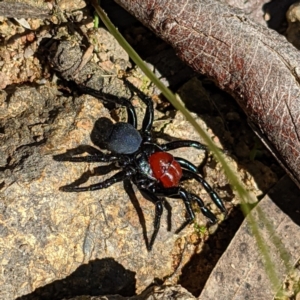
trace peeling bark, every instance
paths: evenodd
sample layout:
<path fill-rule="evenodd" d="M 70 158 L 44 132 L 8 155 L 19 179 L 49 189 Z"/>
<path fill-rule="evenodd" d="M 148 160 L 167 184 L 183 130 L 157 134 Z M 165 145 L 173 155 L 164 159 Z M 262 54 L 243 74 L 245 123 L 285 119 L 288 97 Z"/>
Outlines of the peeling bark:
<path fill-rule="evenodd" d="M 161 0 L 115 0 L 160 37 L 173 46 L 180 58 L 197 71 L 206 75 L 213 79 L 219 87 L 232 94 L 247 115 L 251 124 L 255 127 L 257 132 L 296 183 L 300 186 L 300 119 L 299 115 L 300 99 L 299 77 L 300 69 L 300 61 L 299 52 L 281 36 L 275 32 L 248 19 L 243 12 L 218 1 L 206 0 L 197 1 L 191 0 L 177 0 L 175 6 L 173 1 Z"/>

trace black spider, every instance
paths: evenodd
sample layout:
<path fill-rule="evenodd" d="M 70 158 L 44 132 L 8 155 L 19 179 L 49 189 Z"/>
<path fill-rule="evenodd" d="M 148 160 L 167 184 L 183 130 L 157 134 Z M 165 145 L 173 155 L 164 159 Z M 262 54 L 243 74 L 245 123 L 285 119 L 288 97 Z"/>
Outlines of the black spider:
<path fill-rule="evenodd" d="M 187 221 L 175 232 L 177 233 L 192 221 L 195 217 L 191 204 L 192 200 L 198 204 L 203 214 L 208 218 L 211 223 L 217 222 L 217 218 L 204 204 L 200 197 L 185 190 L 180 184 L 181 180 L 194 179 L 201 183 L 213 201 L 222 212 L 226 215 L 227 211 L 218 195 L 213 190 L 210 186 L 201 176 L 198 172 L 197 167 L 187 160 L 180 157 L 174 157 L 166 151 L 183 147 L 193 147 L 202 150 L 207 150 L 206 146 L 196 141 L 184 140 L 170 142 L 160 145 L 154 142 L 151 136 L 151 132 L 153 120 L 153 104 L 151 98 L 142 95 L 141 98 L 147 107 L 141 130 L 137 131 L 136 113 L 130 101 L 124 98 L 120 98 L 113 96 L 105 96 L 100 92 L 93 89 L 81 86 L 83 92 L 105 101 L 112 102 L 126 106 L 128 114 L 128 119 L 127 123 L 121 122 L 114 124 L 106 141 L 107 149 L 112 152 L 108 155 L 93 147 L 95 154 L 91 154 L 86 156 L 80 156 L 66 157 L 62 155 L 55 156 L 54 159 L 60 161 L 83 162 L 114 162 L 121 170 L 110 178 L 99 183 L 84 187 L 66 185 L 60 188 L 61 191 L 68 192 L 79 192 L 103 189 L 108 187 L 115 183 L 129 179 L 135 184 L 143 196 L 155 204 L 155 209 L 154 230 L 150 241 L 147 246 L 148 250 L 151 250 L 160 227 L 160 221 L 163 210 L 163 197 L 176 198 L 181 198 L 184 202 L 188 216 Z"/>

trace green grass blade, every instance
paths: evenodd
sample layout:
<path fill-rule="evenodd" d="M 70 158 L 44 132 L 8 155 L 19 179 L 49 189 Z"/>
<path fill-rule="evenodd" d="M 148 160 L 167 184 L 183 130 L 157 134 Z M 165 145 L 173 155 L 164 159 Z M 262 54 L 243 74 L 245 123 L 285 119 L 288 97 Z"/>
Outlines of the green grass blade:
<path fill-rule="evenodd" d="M 262 236 L 252 214 L 249 213 L 251 209 L 248 203 L 253 203 L 257 200 L 252 199 L 248 192 L 247 192 L 238 178 L 227 163 L 223 154 L 218 148 L 207 134 L 199 125 L 182 103 L 177 95 L 175 95 L 157 78 L 153 72 L 149 70 L 147 66 L 139 56 L 110 21 L 106 14 L 95 0 L 92 0 L 92 3 L 101 20 L 107 28 L 135 63 L 154 84 L 159 88 L 162 93 L 176 109 L 180 110 L 185 117 L 194 127 L 213 153 L 215 157 L 221 164 L 232 186 L 237 192 L 241 200 L 241 208 L 244 214 L 247 215 L 251 229 L 255 237 L 265 264 L 265 269 L 273 288 L 274 292 L 279 288 L 281 281 L 278 276 L 274 265 L 269 254 L 269 247 L 265 244 Z M 284 262 L 286 269 L 288 270 L 292 267 L 287 260 L 288 253 L 278 237 L 277 238 L 270 222 L 266 219 L 261 210 L 258 209 L 258 213 L 260 220 L 264 222 L 273 242 L 277 244 L 280 249 L 281 256 Z"/>

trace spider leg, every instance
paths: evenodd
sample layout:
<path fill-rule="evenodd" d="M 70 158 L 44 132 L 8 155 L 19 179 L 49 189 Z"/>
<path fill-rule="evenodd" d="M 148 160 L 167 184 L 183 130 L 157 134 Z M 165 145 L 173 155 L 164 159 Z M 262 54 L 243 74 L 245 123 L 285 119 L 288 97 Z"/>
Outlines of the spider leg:
<path fill-rule="evenodd" d="M 184 159 L 180 157 L 175 157 L 176 161 L 178 161 L 182 168 L 186 169 L 188 170 L 183 170 L 183 178 L 186 179 L 194 178 L 195 179 L 202 184 L 205 189 L 208 193 L 213 201 L 217 206 L 225 215 L 226 217 L 227 211 L 222 201 L 218 195 L 217 194 L 205 180 L 204 178 L 197 174 L 198 172 L 197 167 L 187 160 Z M 194 198 L 194 197 L 198 197 L 196 195 L 192 194 L 195 201 L 199 201 Z M 199 205 L 201 209 L 202 210 L 200 203 L 198 202 Z M 204 211 L 201 212 L 205 215 Z M 199 199 L 202 201 L 200 198 Z"/>
<path fill-rule="evenodd" d="M 192 199 L 197 202 L 198 205 L 201 210 L 202 214 L 207 218 L 209 219 L 210 223 L 215 224 L 217 222 L 217 218 L 216 217 L 205 205 L 202 199 L 196 195 L 192 193 L 189 193 Z"/>
<path fill-rule="evenodd" d="M 95 157 L 99 162 L 98 157 L 103 157 L 106 155 L 98 149 L 89 145 L 81 145 L 76 148 L 70 149 L 68 150 L 64 153 L 56 155 L 53 156 L 53 159 L 57 161 L 76 161 L 81 161 L 79 155 L 86 153 L 88 154 L 88 157 Z M 92 162 L 92 160 L 90 159 L 86 159 L 88 160 L 83 159 L 82 161 L 88 161 Z M 73 160 L 73 156 L 75 159 Z"/>
<path fill-rule="evenodd" d="M 130 82 L 127 80 L 125 80 L 125 83 L 129 86 L 131 90 L 135 92 L 144 103 L 145 105 L 146 103 L 146 110 L 142 125 L 142 129 L 141 130 L 144 137 L 150 137 L 150 135 L 153 123 L 154 117 L 154 112 L 152 98 L 147 96 L 143 93 Z"/>
<path fill-rule="evenodd" d="M 98 91 L 88 87 L 81 85 L 79 85 L 80 89 L 85 93 L 104 101 L 118 104 L 126 107 L 128 116 L 128 118 L 127 122 L 136 128 L 137 126 L 137 118 L 135 110 L 131 102 L 125 98 L 123 97 L 118 97 L 114 95 L 103 94 L 101 91 Z"/>
<path fill-rule="evenodd" d="M 184 159 L 180 157 L 175 157 L 175 159 L 181 166 L 183 168 L 183 176 L 188 179 L 193 178 L 195 179 L 202 184 L 205 189 L 210 196 L 213 201 L 222 212 L 226 215 L 227 211 L 222 201 L 218 195 L 217 194 L 205 180 L 205 179 L 198 175 L 198 171 L 197 167 L 187 160 Z M 198 149 L 207 150 L 207 146 L 195 141 L 175 141 L 162 145 L 163 150 L 167 151 L 170 150 L 182 147 L 193 147 Z"/>
<path fill-rule="evenodd" d="M 177 229 L 175 233 L 178 233 L 194 220 L 195 216 L 194 212 L 191 206 L 192 195 L 186 191 L 186 190 L 181 187 L 171 187 L 173 188 L 161 189 L 156 189 L 155 193 L 160 196 L 163 196 L 173 198 L 181 198 L 186 206 L 186 210 L 188 215 L 187 220 Z"/>
<path fill-rule="evenodd" d="M 160 228 L 160 224 L 161 216 L 163 212 L 163 201 L 157 197 L 154 193 L 145 188 L 144 188 L 137 186 L 143 196 L 148 200 L 155 204 L 155 211 L 154 228 L 152 236 L 150 241 L 147 246 L 148 251 L 151 251 L 155 240 L 157 235 Z"/>
<path fill-rule="evenodd" d="M 167 151 L 179 148 L 186 147 L 192 147 L 200 150 L 204 150 L 207 151 L 207 146 L 199 142 L 191 140 L 181 140 L 177 141 L 174 141 L 170 142 L 160 145 L 161 148 L 165 151 Z"/>
<path fill-rule="evenodd" d="M 186 160 L 182 159 L 181 158 L 179 162 L 182 167 L 188 167 L 188 169 L 183 169 L 183 177 L 186 179 L 194 179 L 201 183 L 204 188 L 209 195 L 212 200 L 217 206 L 225 215 L 226 217 L 227 213 L 227 210 L 219 196 L 217 194 L 206 181 L 206 180 L 199 175 L 194 171 L 195 166 L 191 163 Z"/>
<path fill-rule="evenodd" d="M 146 136 L 150 137 L 151 134 L 150 133 L 152 128 L 154 117 L 154 112 L 152 99 L 149 97 L 144 95 L 144 97 L 141 97 L 142 101 L 146 104 L 146 110 L 145 115 L 143 120 L 142 129 L 142 133 Z"/>
<path fill-rule="evenodd" d="M 134 174 L 134 170 L 128 169 L 130 170 L 124 170 L 117 173 L 111 177 L 99 183 L 95 184 L 85 187 L 71 186 L 69 185 L 58 188 L 62 191 L 67 192 L 75 192 L 92 191 L 106 188 L 118 182 L 125 180 L 125 179 L 130 177 Z"/>
<path fill-rule="evenodd" d="M 119 160 L 119 159 L 117 156 L 110 154 L 99 153 L 99 154 L 88 155 L 84 156 L 76 156 L 68 157 L 67 155 L 63 154 L 57 155 L 53 157 L 54 160 L 59 161 L 79 162 L 115 162 Z"/>
<path fill-rule="evenodd" d="M 211 223 L 213 224 L 217 222 L 217 218 L 216 217 L 205 205 L 202 199 L 198 196 L 192 193 L 188 192 L 185 189 L 185 191 L 188 195 L 193 201 L 197 202 L 198 205 L 201 210 L 202 214 L 207 218 L 208 218 Z M 180 195 L 176 195 L 170 196 L 170 195 L 167 197 L 174 198 L 181 198 Z"/>
<path fill-rule="evenodd" d="M 175 160 L 179 163 L 181 167 L 187 169 L 191 171 L 191 172 L 198 173 L 198 168 L 193 164 L 187 160 L 183 158 L 179 157 L 174 157 Z"/>

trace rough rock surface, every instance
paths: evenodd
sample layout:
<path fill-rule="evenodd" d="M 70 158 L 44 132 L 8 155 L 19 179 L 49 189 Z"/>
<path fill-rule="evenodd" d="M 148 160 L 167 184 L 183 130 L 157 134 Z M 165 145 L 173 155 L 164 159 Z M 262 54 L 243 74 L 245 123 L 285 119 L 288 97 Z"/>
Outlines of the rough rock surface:
<path fill-rule="evenodd" d="M 101 297 L 80 296 L 78 297 L 72 298 L 69 300 L 126 300 L 151 300 L 155 299 L 160 300 L 190 300 L 197 299 L 179 285 L 175 285 L 173 286 L 160 286 L 162 287 L 155 286 L 149 288 L 139 295 L 131 297 L 124 297 L 117 295 L 113 295 Z"/>
<path fill-rule="evenodd" d="M 80 145 L 91 145 L 90 135 L 98 118 L 110 118 L 109 114 L 100 101 L 88 96 L 83 96 L 73 99 L 60 95 L 53 88 L 44 86 L 38 89 L 26 87 L 15 90 L 5 110 L 6 123 L 2 125 L 3 130 L 1 142 L 2 164 L 1 180 L 2 190 L 0 195 L 2 227 L 1 252 L 3 273 L 2 282 L 6 287 L 2 292 L 2 297 L 9 299 L 29 293 L 48 282 L 66 277 L 83 264 L 92 264 L 93 261 L 112 258 L 127 270 L 135 270 L 137 290 L 143 289 L 152 282 L 154 278 L 163 278 L 173 273 L 177 264 L 177 255 L 181 256 L 183 250 L 175 241 L 185 247 L 191 247 L 178 236 L 169 231 L 165 217 L 154 248 L 150 254 L 146 249 L 145 242 L 146 233 L 151 233 L 154 214 L 154 207 L 137 193 L 130 201 L 122 182 L 102 191 L 64 194 L 58 187 L 78 180 L 83 184 L 91 184 L 100 181 L 98 174 L 104 174 L 112 169 L 95 164 L 58 162 L 53 160 L 53 155 L 63 153 Z M 172 229 L 177 228 L 185 219 L 184 207 L 177 201 L 172 207 Z M 119 291 L 118 285 L 114 282 L 115 292 Z M 106 130 L 100 127 L 95 130 Z M 100 178 L 108 178 L 109 174 Z"/>
<path fill-rule="evenodd" d="M 257 236 L 253 232 L 253 224 L 247 217 L 239 229 L 231 243 L 211 274 L 198 300 L 213 300 L 218 298 L 221 290 L 223 299 L 230 299 L 234 300 L 245 299 L 273 299 L 280 286 L 279 286 L 288 274 L 292 274 L 292 268 L 296 265 L 300 258 L 299 219 L 299 213 L 300 209 L 299 200 L 300 192 L 296 185 L 286 176 L 274 187 L 270 191 L 251 212 L 251 216 L 255 219 L 257 225 L 261 236 L 263 245 L 258 246 Z M 268 266 L 262 251 L 266 251 L 271 254 L 272 264 L 269 271 L 273 268 L 272 272 L 272 276 L 276 275 L 279 280 L 274 287 L 271 283 L 266 270 Z M 288 299 L 287 295 L 281 294 L 276 299 Z M 299 281 L 299 265 L 298 267 L 298 277 Z"/>

